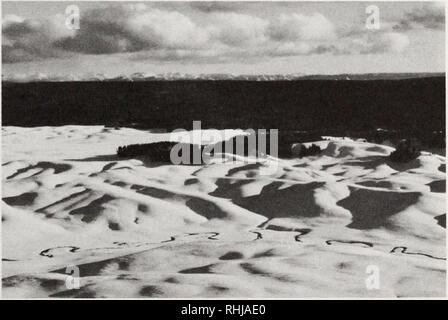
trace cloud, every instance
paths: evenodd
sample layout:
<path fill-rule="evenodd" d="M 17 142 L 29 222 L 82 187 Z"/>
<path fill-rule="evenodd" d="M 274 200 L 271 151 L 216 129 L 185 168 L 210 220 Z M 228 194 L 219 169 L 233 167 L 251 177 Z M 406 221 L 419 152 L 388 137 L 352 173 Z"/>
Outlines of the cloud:
<path fill-rule="evenodd" d="M 315 13 L 311 15 L 305 15 L 294 13 L 290 14 L 283 14 L 275 20 L 272 23 L 269 31 L 272 38 L 279 41 L 289 40 L 287 41 L 302 40 L 326 40 L 334 38 L 335 30 L 333 25 L 326 17 L 319 13 Z"/>
<path fill-rule="evenodd" d="M 266 30 L 268 26 L 268 21 L 262 19 L 254 16 L 236 13 L 219 13 L 211 15 L 210 20 L 214 22 L 208 27 L 210 35 L 214 40 L 230 46 L 248 46 L 261 44 L 267 41 Z"/>
<path fill-rule="evenodd" d="M 231 3 L 227 2 L 228 3 L 221 1 L 192 1 L 194 2 L 190 2 L 190 5 L 193 10 L 196 10 L 207 13 L 214 12 L 233 12 L 240 6 L 236 6 Z"/>
<path fill-rule="evenodd" d="M 176 11 L 166 11 L 147 7 L 143 5 L 122 5 L 109 7 L 107 10 L 97 9 L 91 11 L 81 18 L 81 26 L 79 32 L 73 37 L 69 37 L 58 42 L 57 46 L 66 50 L 92 54 L 106 54 L 147 50 L 164 48 L 169 49 L 191 49 L 202 45 L 208 40 L 206 32 L 200 28 L 188 17 Z"/>
<path fill-rule="evenodd" d="M 24 22 L 24 19 L 16 15 L 11 14 L 7 14 L 2 20 L 3 20 L 2 22 L 3 34 L 5 31 L 8 32 L 8 30 L 11 25 L 15 26 L 19 25 Z M 14 28 L 13 29 L 14 31 Z"/>
<path fill-rule="evenodd" d="M 411 11 L 406 13 L 403 19 L 400 20 L 393 28 L 398 31 L 398 30 L 405 31 L 413 29 L 422 28 L 437 30 L 445 30 L 445 10 L 443 2 L 434 2 L 432 3 L 428 3 L 421 7 L 418 7 Z"/>
<path fill-rule="evenodd" d="M 74 31 L 65 28 L 63 16 L 57 15 L 50 19 L 40 20 L 26 20 L 14 15 L 7 15 L 2 23 L 2 34 L 3 38 L 2 47 L 2 61 L 5 63 L 10 63 L 43 59 L 53 57 L 58 57 L 64 54 L 63 52 L 54 48 L 53 43 L 59 39 L 72 36 Z"/>
<path fill-rule="evenodd" d="M 387 32 L 383 33 L 370 33 L 360 37 L 352 39 L 350 39 L 350 43 L 343 49 L 347 50 L 351 53 L 368 54 L 377 54 L 389 52 L 399 53 L 404 51 L 410 43 L 410 41 L 407 35 L 402 34 L 395 32 Z"/>
<path fill-rule="evenodd" d="M 203 46 L 208 41 L 208 35 L 206 31 L 198 26 L 188 17 L 176 11 L 164 11 L 153 9 L 153 10 L 139 14 L 135 16 L 124 24 L 126 30 L 133 34 L 146 43 L 158 47 L 181 49 L 195 48 Z"/>
<path fill-rule="evenodd" d="M 367 30 L 362 30 L 342 35 L 330 20 L 319 12 L 305 14 L 292 11 L 273 16 L 256 16 L 255 12 L 245 13 L 237 10 L 238 6 L 221 3 L 191 3 L 190 10 L 179 11 L 173 5 L 157 7 L 152 4 L 140 4 L 115 5 L 82 11 L 80 19 L 80 29 L 73 31 L 65 28 L 65 16 L 56 16 L 46 20 L 25 19 L 12 15 L 6 15 L 3 21 L 3 63 L 11 63 L 78 55 L 105 55 L 122 54 L 129 59 L 167 62 L 176 61 L 218 63 L 225 61 L 248 61 L 252 59 L 320 54 L 356 54 L 392 52 L 401 52 L 409 43 L 408 37 L 400 32 L 391 30 L 373 33 Z"/>

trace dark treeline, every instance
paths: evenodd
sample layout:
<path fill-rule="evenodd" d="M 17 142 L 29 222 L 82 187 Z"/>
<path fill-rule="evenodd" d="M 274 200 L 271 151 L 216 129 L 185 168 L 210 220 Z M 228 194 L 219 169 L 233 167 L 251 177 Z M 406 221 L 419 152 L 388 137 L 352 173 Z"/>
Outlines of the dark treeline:
<path fill-rule="evenodd" d="M 320 147 L 314 144 L 310 146 L 301 145 L 294 154 L 292 147 L 293 147 L 295 138 L 302 141 L 307 139 L 303 137 L 295 137 L 292 135 L 280 135 L 279 139 L 271 142 L 269 136 L 265 136 L 261 141 L 259 136 L 255 134 L 250 136 L 236 136 L 229 139 L 215 143 L 202 145 L 187 143 L 166 142 L 168 141 L 140 144 L 133 144 L 117 147 L 117 156 L 124 158 L 130 158 L 142 156 L 148 157 L 152 161 L 168 163 L 172 161 L 171 156 L 172 151 L 186 162 L 190 164 L 195 163 L 197 164 L 202 163 L 202 158 L 195 160 L 194 153 L 201 154 L 205 153 L 212 157 L 217 156 L 217 154 L 228 153 L 243 156 L 253 156 L 262 157 L 268 155 L 278 156 L 283 158 L 312 156 L 318 154 L 322 151 Z M 272 142 L 276 143 L 277 147 L 274 152 L 271 147 Z M 317 140 L 322 140 L 322 137 L 313 137 Z"/>
<path fill-rule="evenodd" d="M 396 150 L 391 153 L 389 157 L 390 160 L 394 162 L 408 162 L 412 160 L 417 158 L 420 154 L 419 150 L 418 149 L 413 143 L 411 140 L 403 140 L 397 145 Z"/>
<path fill-rule="evenodd" d="M 143 128 L 190 129 L 194 120 L 202 120 L 202 128 L 276 128 L 286 130 L 313 130 L 323 134 L 334 131 L 355 130 L 369 130 L 379 127 L 391 130 L 445 130 L 445 77 L 433 77 L 418 79 L 358 81 L 328 80 L 270 81 L 263 82 L 249 81 L 155 81 L 133 82 L 64 82 L 2 83 L 2 125 L 27 126 L 56 126 L 72 124 L 87 125 L 129 126 Z"/>
<path fill-rule="evenodd" d="M 166 162 L 170 162 L 170 155 L 171 149 L 177 144 L 174 142 L 154 142 L 156 143 L 140 144 L 134 144 L 123 146 L 119 146 L 117 149 L 117 156 L 124 158 L 130 158 L 138 156 L 151 156 L 152 161 Z"/>

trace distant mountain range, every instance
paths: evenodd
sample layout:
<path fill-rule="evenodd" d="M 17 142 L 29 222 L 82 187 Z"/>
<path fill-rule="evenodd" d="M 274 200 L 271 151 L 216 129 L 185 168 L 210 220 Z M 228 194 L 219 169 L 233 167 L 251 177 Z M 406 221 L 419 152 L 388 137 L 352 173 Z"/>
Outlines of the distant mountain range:
<path fill-rule="evenodd" d="M 379 73 L 357 74 L 319 75 L 306 75 L 301 73 L 283 74 L 268 74 L 246 75 L 224 74 L 220 73 L 195 75 L 186 73 L 179 73 L 174 73 L 157 74 L 139 73 L 135 73 L 128 75 L 121 75 L 114 77 L 107 77 L 102 74 L 88 74 L 81 76 L 66 75 L 62 76 L 57 75 L 51 76 L 45 74 L 39 73 L 31 75 L 2 75 L 2 81 L 9 82 L 57 82 L 80 81 L 165 81 L 188 80 L 209 80 L 213 81 L 224 80 L 263 81 L 283 81 L 306 80 L 386 80 L 392 80 L 433 77 L 444 77 L 446 73 Z"/>

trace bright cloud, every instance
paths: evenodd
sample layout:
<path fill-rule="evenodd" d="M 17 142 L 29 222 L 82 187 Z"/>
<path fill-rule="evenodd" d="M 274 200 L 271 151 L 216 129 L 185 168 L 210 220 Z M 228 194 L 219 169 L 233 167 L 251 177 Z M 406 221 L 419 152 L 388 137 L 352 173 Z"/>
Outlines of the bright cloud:
<path fill-rule="evenodd" d="M 436 6 L 407 14 L 403 20 L 378 32 L 363 30 L 342 35 L 328 18 L 317 12 L 306 14 L 293 11 L 271 16 L 264 17 L 232 10 L 232 6 L 206 6 L 202 4 L 192 5 L 193 14 L 167 7 L 159 8 L 143 4 L 125 4 L 87 10 L 81 14 L 81 29 L 74 31 L 66 29 L 63 15 L 43 20 L 24 19 L 15 15 L 6 15 L 3 20 L 3 63 L 11 63 L 75 55 L 107 55 L 127 53 L 130 59 L 177 60 L 219 62 L 223 60 L 325 54 L 356 54 L 394 52 L 402 52 L 410 43 L 409 37 L 396 26 L 403 28 L 405 19 L 433 29 L 444 23 Z"/>

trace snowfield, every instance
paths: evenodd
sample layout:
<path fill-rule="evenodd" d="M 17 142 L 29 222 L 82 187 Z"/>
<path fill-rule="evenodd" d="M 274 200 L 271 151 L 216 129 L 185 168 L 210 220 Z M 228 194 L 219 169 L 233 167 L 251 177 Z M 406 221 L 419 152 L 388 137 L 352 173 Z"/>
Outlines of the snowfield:
<path fill-rule="evenodd" d="M 391 147 L 346 139 L 336 138 L 314 142 L 325 150 L 317 156 L 277 160 L 279 169 L 271 175 L 262 175 L 259 170 L 267 165 L 264 159 L 250 164 L 229 155 L 228 160 L 205 165 L 169 165 L 151 162 L 149 158 L 121 159 L 114 156 L 118 145 L 169 140 L 169 134 L 124 128 L 110 129 L 100 126 L 29 127 L 2 127 L 2 296 L 6 298 L 75 297 L 169 298 L 328 297 L 445 297 L 446 249 L 445 242 L 446 198 L 445 157 L 423 152 L 416 160 L 403 164 L 388 162 Z M 80 289 L 66 286 L 66 267 L 74 265 L 80 270 Z"/>

